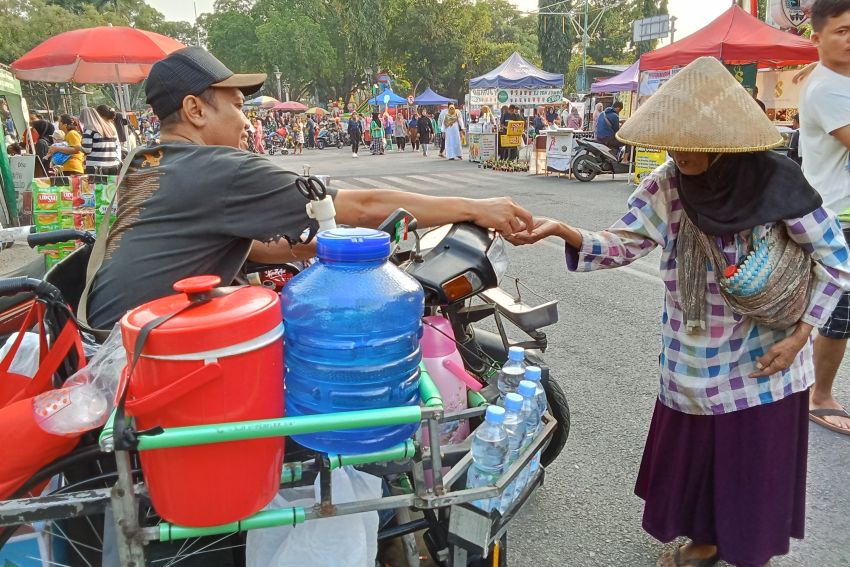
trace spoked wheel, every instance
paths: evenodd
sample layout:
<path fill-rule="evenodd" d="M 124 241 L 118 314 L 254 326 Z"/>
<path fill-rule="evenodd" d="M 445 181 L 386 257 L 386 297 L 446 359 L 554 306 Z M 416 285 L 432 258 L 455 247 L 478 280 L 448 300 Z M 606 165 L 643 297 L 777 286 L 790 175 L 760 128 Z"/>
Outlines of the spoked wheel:
<path fill-rule="evenodd" d="M 597 174 L 595 170 L 592 166 L 595 162 L 589 155 L 581 155 L 575 159 L 572 165 L 572 170 L 575 176 L 579 181 L 586 182 L 592 181 L 596 176 Z"/>
<path fill-rule="evenodd" d="M 29 564 L 33 561 L 31 548 L 23 549 L 19 558 L 16 554 L 16 548 L 7 545 L 10 539 L 21 534 L 37 538 L 39 549 L 47 553 L 39 564 L 60 566 L 87 567 L 111 563 L 116 557 L 114 522 L 109 505 L 106 513 L 85 515 L 57 520 L 49 520 L 0 529 L 0 546 L 13 564 Z M 117 482 L 114 455 L 100 452 L 96 445 L 78 449 L 41 470 L 14 498 L 31 497 L 25 491 L 41 484 L 43 478 L 53 478 L 51 486 L 41 497 L 46 498 L 64 495 L 67 499 L 72 493 L 109 488 Z M 226 567 L 240 567 L 245 565 L 245 534 L 228 534 L 163 543 L 151 541 L 144 549 L 147 567 L 205 567 L 211 565 Z M 147 498 L 140 498 L 138 516 L 142 527 L 156 526 L 161 522 Z M 141 480 L 140 465 L 135 455 L 132 461 L 134 481 Z"/>

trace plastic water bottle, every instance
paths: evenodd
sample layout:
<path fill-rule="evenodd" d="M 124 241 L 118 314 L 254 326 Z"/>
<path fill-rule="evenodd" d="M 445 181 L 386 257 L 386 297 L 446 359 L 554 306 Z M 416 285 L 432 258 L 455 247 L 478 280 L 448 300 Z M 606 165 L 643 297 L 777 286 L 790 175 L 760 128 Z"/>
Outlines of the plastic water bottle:
<path fill-rule="evenodd" d="M 293 278 L 280 294 L 285 325 L 286 411 L 288 416 L 308 415 L 418 405 L 420 400 L 418 386 L 424 293 L 418 282 L 389 262 L 390 239 L 387 233 L 363 228 L 338 228 L 320 233 L 317 238 L 318 262 Z M 317 451 L 348 454 L 383 450 L 399 444 L 412 435 L 420 425 L 416 423 L 336 431 L 292 436 L 299 443 Z"/>
<path fill-rule="evenodd" d="M 534 396 L 536 389 L 535 383 L 524 379 L 520 384 L 518 392 L 523 398 L 523 412 L 526 417 L 526 435 L 523 444 L 523 452 L 527 449 L 536 435 L 540 419 L 537 410 Z M 532 471 L 532 463 L 530 463 L 522 472 L 518 478 L 517 494 L 523 489 L 531 477 Z"/>
<path fill-rule="evenodd" d="M 523 411 L 524 406 L 528 412 L 528 404 L 524 404 L 524 400 L 522 396 L 516 393 L 509 393 L 505 398 L 505 416 L 503 425 L 508 437 L 508 457 L 505 467 L 505 471 L 517 460 L 525 443 L 527 415 Z M 502 496 L 499 509 L 504 514 L 516 497 L 519 478 L 518 475 Z"/>
<path fill-rule="evenodd" d="M 509 348 L 509 358 L 503 366 L 499 373 L 497 382 L 500 393 L 500 402 L 504 404 L 505 396 L 509 393 L 516 392 L 520 382 L 523 378 L 526 366 L 525 359 L 525 351 L 523 348 L 514 346 Z"/>
<path fill-rule="evenodd" d="M 548 403 L 545 391 L 541 383 L 542 371 L 539 367 L 535 366 L 526 367 L 525 380 L 535 383 L 536 386 L 534 398 L 535 402 L 534 406 L 537 413 L 537 427 L 534 433 L 535 437 L 542 426 L 542 417 L 546 412 L 548 408 Z M 530 463 L 530 476 L 533 476 L 539 468 L 542 450 L 539 450 Z"/>
<path fill-rule="evenodd" d="M 467 488 L 475 488 L 492 485 L 496 482 L 503 472 L 509 451 L 508 436 L 503 424 L 505 417 L 505 409 L 497 406 L 489 406 L 486 412 L 485 421 L 474 432 L 471 444 L 471 451 L 473 462 L 467 473 Z M 499 506 L 499 497 L 490 498 L 474 501 L 473 504 L 485 511 L 489 512 Z"/>

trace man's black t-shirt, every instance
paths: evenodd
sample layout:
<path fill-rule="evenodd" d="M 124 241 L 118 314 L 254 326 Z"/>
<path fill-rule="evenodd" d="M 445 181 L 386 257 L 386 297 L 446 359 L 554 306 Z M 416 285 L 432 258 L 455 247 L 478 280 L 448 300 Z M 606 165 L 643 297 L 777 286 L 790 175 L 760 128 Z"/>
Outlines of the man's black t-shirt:
<path fill-rule="evenodd" d="M 117 218 L 109 233 L 104 261 L 94 280 L 88 302 L 88 323 L 97 328 L 110 328 L 128 310 L 151 300 L 174 293 L 171 286 L 182 278 L 206 274 L 218 275 L 225 286 L 230 284 L 246 258 L 253 240 L 272 241 L 282 238 L 297 241 L 304 229 L 315 227 L 315 222 L 307 217 L 305 207 L 307 200 L 295 187 L 296 174 L 285 171 L 266 158 L 225 146 L 203 146 L 186 143 L 168 143 L 147 148 L 138 153 L 119 187 Z"/>

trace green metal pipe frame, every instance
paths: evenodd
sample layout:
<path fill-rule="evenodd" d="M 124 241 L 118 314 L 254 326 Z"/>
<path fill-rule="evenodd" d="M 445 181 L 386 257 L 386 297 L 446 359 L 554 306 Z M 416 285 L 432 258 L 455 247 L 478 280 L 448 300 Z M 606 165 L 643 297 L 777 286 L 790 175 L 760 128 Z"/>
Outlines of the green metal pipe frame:
<path fill-rule="evenodd" d="M 487 400 L 478 392 L 472 390 L 468 390 L 467 395 L 468 407 L 473 408 L 483 406 L 488 404 Z"/>
<path fill-rule="evenodd" d="M 302 523 L 306 520 L 306 514 L 303 507 L 296 507 L 262 511 L 240 521 L 220 525 L 205 527 L 188 527 L 176 525 L 164 521 L 158 526 L 160 541 L 165 542 L 189 538 L 231 533 L 241 531 L 289 525 L 293 526 Z"/>
<path fill-rule="evenodd" d="M 292 463 L 286 463 L 283 465 L 280 483 L 283 484 L 288 484 L 302 480 L 303 466 L 301 462 L 294 462 Z"/>
<path fill-rule="evenodd" d="M 370 453 L 351 455 L 327 454 L 330 464 L 330 469 L 333 470 L 348 465 L 360 465 L 401 460 L 412 458 L 415 454 L 415 444 L 412 439 L 408 439 L 404 443 L 386 450 Z"/>
<path fill-rule="evenodd" d="M 443 400 L 440 391 L 434 383 L 430 375 L 426 369 L 424 363 L 420 363 L 419 368 L 420 368 L 419 389 L 422 402 L 426 407 L 439 408 L 443 408 Z"/>
<path fill-rule="evenodd" d="M 352 429 L 396 425 L 419 422 L 422 418 L 421 408 L 415 406 L 398 407 L 327 414 L 290 417 L 274 419 L 170 428 L 156 434 L 139 436 L 138 449 L 145 450 L 169 448 L 281 436 L 288 436 L 346 429 Z M 442 409 L 443 401 L 439 391 L 424 366 L 420 364 L 419 390 L 421 399 L 427 408 Z M 111 430 L 113 415 L 105 428 Z"/>
<path fill-rule="evenodd" d="M 353 429 L 406 424 L 419 422 L 422 418 L 421 408 L 416 405 L 389 408 L 315 415 L 310 415 L 263 420 L 170 428 L 156 434 L 139 436 L 138 449 L 145 450 L 169 448 L 273 437 L 288 436 L 346 429 Z"/>

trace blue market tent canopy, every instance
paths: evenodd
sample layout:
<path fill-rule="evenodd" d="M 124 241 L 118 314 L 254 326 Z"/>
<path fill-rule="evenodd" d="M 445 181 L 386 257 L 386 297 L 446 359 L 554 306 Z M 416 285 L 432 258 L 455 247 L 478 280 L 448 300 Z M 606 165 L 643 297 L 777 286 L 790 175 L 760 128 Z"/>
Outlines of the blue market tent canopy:
<path fill-rule="evenodd" d="M 393 107 L 407 104 L 406 98 L 396 94 L 391 89 L 387 89 L 382 92 L 368 101 L 369 105 L 378 106 L 382 106 L 386 105 Z M 385 104 L 385 96 L 389 95 L 389 102 Z"/>
<path fill-rule="evenodd" d="M 552 73 L 541 70 L 527 61 L 515 51 L 505 62 L 495 69 L 484 75 L 475 78 L 470 81 L 470 89 L 497 88 L 526 89 L 547 88 L 562 88 L 564 84 L 564 78 L 563 74 Z"/>
<path fill-rule="evenodd" d="M 640 61 L 638 60 L 621 73 L 613 77 L 599 81 L 591 85 L 591 93 L 613 93 L 627 91 L 637 91 Z"/>
<path fill-rule="evenodd" d="M 457 103 L 456 99 L 445 97 L 434 92 L 430 87 L 413 99 L 416 105 L 442 105 L 452 103 Z"/>

